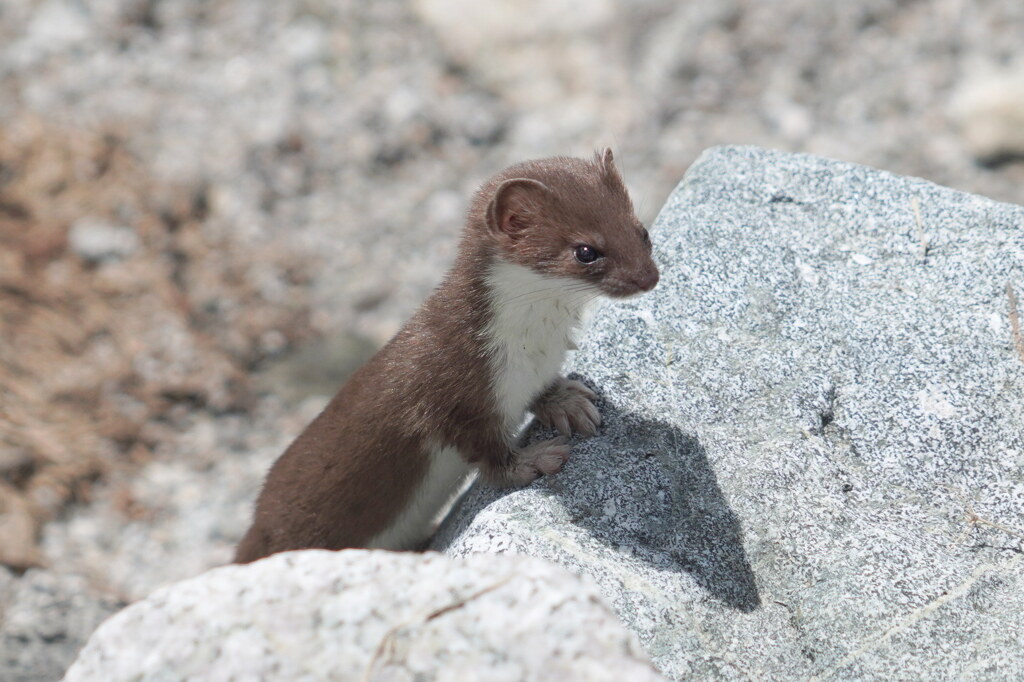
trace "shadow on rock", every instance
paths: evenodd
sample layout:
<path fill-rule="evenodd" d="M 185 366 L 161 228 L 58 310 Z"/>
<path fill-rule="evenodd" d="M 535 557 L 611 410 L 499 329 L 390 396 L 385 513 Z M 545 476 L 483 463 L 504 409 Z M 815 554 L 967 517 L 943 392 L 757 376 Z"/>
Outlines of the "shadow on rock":
<path fill-rule="evenodd" d="M 762 603 L 745 553 L 740 523 L 726 501 L 700 441 L 667 423 L 623 412 L 603 398 L 598 404 L 604 423 L 599 435 L 586 441 L 574 441 L 573 456 L 562 473 L 533 484 L 558 497 L 572 524 L 599 542 L 624 555 L 623 560 L 642 561 L 660 571 L 686 572 L 709 595 L 733 608 L 750 613 Z M 441 545 L 451 541 L 467 528 L 475 513 L 512 491 L 497 491 L 478 487 L 463 500 L 463 513 L 454 514 L 440 534 Z M 552 437 L 550 433 L 535 424 L 528 431 L 526 441 Z M 578 531 L 567 529 L 569 536 Z"/>

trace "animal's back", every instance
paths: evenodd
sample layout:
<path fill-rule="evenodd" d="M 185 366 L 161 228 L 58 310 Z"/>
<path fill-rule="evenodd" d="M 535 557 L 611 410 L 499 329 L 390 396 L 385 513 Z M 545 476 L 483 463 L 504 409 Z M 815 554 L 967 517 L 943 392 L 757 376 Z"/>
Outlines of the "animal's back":
<path fill-rule="evenodd" d="M 393 349 L 385 348 L 353 375 L 333 399 L 272 466 L 256 504 L 254 523 L 238 547 L 235 561 L 243 563 L 288 549 L 309 548 L 339 549 L 364 546 L 396 518 L 427 470 L 431 451 L 423 438 L 407 429 L 405 412 L 389 394 L 394 388 L 366 380 L 380 375 L 376 366 L 388 363 Z M 392 401 L 391 410 L 383 412 L 375 407 L 382 398 Z"/>

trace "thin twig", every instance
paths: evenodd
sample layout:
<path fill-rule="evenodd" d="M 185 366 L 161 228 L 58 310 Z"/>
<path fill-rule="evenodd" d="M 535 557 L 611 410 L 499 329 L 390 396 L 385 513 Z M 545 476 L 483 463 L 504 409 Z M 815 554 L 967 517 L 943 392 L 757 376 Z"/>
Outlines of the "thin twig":
<path fill-rule="evenodd" d="M 975 510 L 969 499 L 960 491 L 950 486 L 945 486 L 959 498 L 965 509 L 965 514 L 964 521 L 968 524 L 964 530 L 950 546 L 951 548 L 961 543 L 975 526 L 985 526 L 1005 533 L 1019 539 L 1024 540 L 1024 531 L 1023 531 L 991 521 L 980 516 Z"/>
<path fill-rule="evenodd" d="M 389 629 L 382 638 L 362 678 L 363 682 L 368 682 L 372 680 L 374 669 L 387 650 L 387 658 L 385 662 L 390 661 L 392 656 L 395 636 L 403 629 L 414 624 L 425 624 L 445 614 L 462 607 L 468 603 L 486 594 L 498 589 L 511 581 L 514 576 L 508 576 L 502 580 L 465 597 L 432 611 L 425 615 L 402 622 Z"/>
<path fill-rule="evenodd" d="M 926 262 L 929 245 L 927 236 L 925 232 L 920 209 L 920 204 L 917 197 L 911 198 L 911 204 L 914 214 L 917 227 L 920 248 L 919 253 L 919 258 L 922 264 Z"/>
<path fill-rule="evenodd" d="M 1007 282 L 1006 287 L 1006 291 L 1009 307 L 1009 318 L 1015 347 L 1023 363 L 1024 361 L 1024 335 L 1022 335 L 1018 310 L 1018 303 L 1016 295 L 1011 283 Z"/>

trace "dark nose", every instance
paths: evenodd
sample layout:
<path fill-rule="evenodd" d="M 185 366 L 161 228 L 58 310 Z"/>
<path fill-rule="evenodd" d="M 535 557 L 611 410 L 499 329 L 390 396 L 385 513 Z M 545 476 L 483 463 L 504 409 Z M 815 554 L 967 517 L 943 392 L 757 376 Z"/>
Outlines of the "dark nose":
<path fill-rule="evenodd" d="M 656 286 L 659 281 L 660 277 L 659 273 L 655 268 L 650 271 L 645 273 L 639 277 L 635 278 L 634 282 L 639 289 L 646 292 L 651 290 Z"/>

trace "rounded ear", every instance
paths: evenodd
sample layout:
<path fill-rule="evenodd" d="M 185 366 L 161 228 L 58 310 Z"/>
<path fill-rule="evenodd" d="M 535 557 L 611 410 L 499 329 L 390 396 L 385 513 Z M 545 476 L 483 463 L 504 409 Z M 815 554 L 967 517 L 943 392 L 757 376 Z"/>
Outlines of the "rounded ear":
<path fill-rule="evenodd" d="M 537 224 L 544 200 L 550 197 L 551 192 L 549 188 L 539 181 L 527 178 L 514 178 L 502 182 L 496 190 L 487 210 L 487 225 L 493 231 L 516 239 L 526 229 Z"/>

